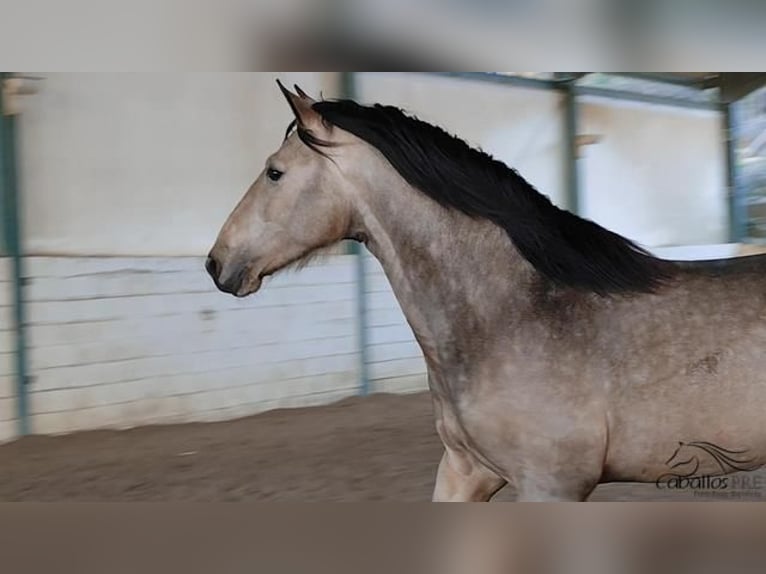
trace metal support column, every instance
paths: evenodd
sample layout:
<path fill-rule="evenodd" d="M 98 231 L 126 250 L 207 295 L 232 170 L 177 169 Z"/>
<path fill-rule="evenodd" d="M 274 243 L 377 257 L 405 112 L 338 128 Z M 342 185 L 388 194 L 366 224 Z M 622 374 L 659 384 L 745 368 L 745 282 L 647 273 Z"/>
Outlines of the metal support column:
<path fill-rule="evenodd" d="M 358 242 L 351 242 L 351 251 L 355 259 L 356 308 L 357 328 L 357 338 L 359 349 L 359 370 L 360 374 L 359 389 L 359 394 L 363 396 L 368 395 L 371 390 L 369 374 L 368 343 L 367 290 L 367 282 L 365 261 L 366 257 L 366 248 Z M 340 83 L 340 97 L 350 99 L 354 99 L 356 95 L 355 80 L 353 72 L 342 72 Z"/>
<path fill-rule="evenodd" d="M 566 185 L 566 209 L 575 214 L 579 214 L 581 210 L 580 199 L 580 190 L 578 166 L 578 155 L 579 155 L 577 138 L 578 132 L 578 120 L 577 97 L 573 82 L 567 82 L 560 87 L 563 98 L 563 121 L 564 155 L 564 170 Z"/>
<path fill-rule="evenodd" d="M 22 252 L 19 196 L 17 184 L 16 127 L 14 115 L 6 115 L 5 111 L 9 108 L 3 100 L 3 91 L 10 74 L 0 72 L 0 201 L 2 205 L 4 245 L 5 253 L 11 258 L 12 276 L 12 285 L 13 325 L 15 332 L 15 363 L 17 407 L 19 426 L 19 434 L 23 436 L 29 433 L 26 342 L 23 291 Z"/>
<path fill-rule="evenodd" d="M 745 201 L 741 194 L 741 189 L 737 175 L 736 140 L 737 126 L 735 112 L 732 108 L 733 104 L 724 102 L 722 112 L 722 129 L 725 151 L 727 186 L 727 202 L 729 217 L 729 240 L 733 243 L 743 242 L 747 235 L 747 217 Z"/>

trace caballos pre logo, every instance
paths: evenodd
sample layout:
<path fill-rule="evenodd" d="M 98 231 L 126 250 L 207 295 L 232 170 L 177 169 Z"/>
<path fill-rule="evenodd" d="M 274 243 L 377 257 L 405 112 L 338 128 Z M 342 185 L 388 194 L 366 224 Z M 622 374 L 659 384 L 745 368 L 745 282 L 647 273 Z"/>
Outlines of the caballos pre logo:
<path fill-rule="evenodd" d="M 697 441 L 686 443 L 681 441 L 673 454 L 666 462 L 668 472 L 660 476 L 656 482 L 656 486 L 661 489 L 692 490 L 709 490 L 718 491 L 727 489 L 734 484 L 730 477 L 724 475 L 740 471 L 752 471 L 764 466 L 745 450 L 730 450 L 706 441 Z M 701 468 L 714 469 L 712 472 L 700 473 Z"/>

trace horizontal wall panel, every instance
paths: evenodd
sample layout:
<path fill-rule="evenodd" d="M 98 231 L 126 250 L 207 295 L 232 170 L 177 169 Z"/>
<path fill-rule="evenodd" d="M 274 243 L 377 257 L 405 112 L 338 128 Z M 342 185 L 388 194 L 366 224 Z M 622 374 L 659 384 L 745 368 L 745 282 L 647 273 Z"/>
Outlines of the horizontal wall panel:
<path fill-rule="evenodd" d="M 204 269 L 203 258 L 53 257 L 28 257 L 25 267 L 28 297 L 31 426 L 34 432 L 53 433 L 100 427 L 125 427 L 151 423 L 206 420 L 245 415 L 282 405 L 310 404 L 351 393 L 358 385 L 358 338 L 356 332 L 356 293 L 353 256 L 340 255 L 321 258 L 301 271 L 288 271 L 266 282 L 259 293 L 241 300 L 216 290 Z M 0 382 L 7 380 L 13 368 L 13 353 L 0 351 Z M 11 407 L 2 402 L 3 414 Z"/>
<path fill-rule="evenodd" d="M 0 257 L 0 443 L 16 437 L 18 425 L 15 399 L 16 393 L 15 361 L 16 341 L 16 335 L 13 320 L 13 305 L 12 259 L 5 257 Z"/>

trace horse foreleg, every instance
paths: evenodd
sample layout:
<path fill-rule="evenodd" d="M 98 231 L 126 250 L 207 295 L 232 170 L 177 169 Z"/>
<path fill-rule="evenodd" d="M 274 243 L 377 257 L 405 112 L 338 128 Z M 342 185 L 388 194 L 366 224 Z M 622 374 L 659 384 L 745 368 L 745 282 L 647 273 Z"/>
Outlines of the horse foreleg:
<path fill-rule="evenodd" d="M 483 466 L 468 453 L 446 448 L 438 468 L 433 497 L 433 502 L 487 502 L 499 490 L 505 485 L 506 481 L 495 473 Z"/>
<path fill-rule="evenodd" d="M 594 489 L 598 481 L 597 476 L 563 476 L 558 473 L 552 473 L 546 469 L 536 470 L 527 465 L 524 477 L 511 477 L 516 487 L 516 502 L 576 502 L 586 500 Z"/>

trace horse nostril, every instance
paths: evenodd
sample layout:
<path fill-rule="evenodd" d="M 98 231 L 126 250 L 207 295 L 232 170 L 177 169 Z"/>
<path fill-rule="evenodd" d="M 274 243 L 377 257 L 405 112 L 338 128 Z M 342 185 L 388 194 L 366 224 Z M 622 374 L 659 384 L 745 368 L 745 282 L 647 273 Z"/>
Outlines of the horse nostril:
<path fill-rule="evenodd" d="M 220 271 L 218 263 L 213 257 L 209 256 L 206 261 L 205 267 L 210 276 L 215 280 L 217 280 L 219 276 L 219 271 Z"/>

